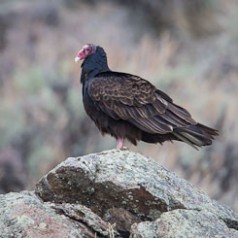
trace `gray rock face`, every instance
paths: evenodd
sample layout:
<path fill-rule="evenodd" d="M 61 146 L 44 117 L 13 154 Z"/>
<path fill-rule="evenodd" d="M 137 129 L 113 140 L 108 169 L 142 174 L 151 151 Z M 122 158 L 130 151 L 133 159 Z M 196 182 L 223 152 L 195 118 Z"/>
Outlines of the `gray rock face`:
<path fill-rule="evenodd" d="M 131 238 L 164 237 L 171 237 L 201 238 L 238 238 L 238 231 L 228 228 L 226 223 L 215 216 L 207 212 L 191 210 L 183 210 L 179 209 L 169 212 L 163 213 L 160 218 L 153 222 L 142 222 L 137 224 L 133 224 L 131 228 Z"/>
<path fill-rule="evenodd" d="M 33 192 L 23 192 L 19 193 L 11 193 L 4 195 L 0 195 L 0 238 L 56 238 L 60 237 L 65 238 L 94 238 L 96 234 L 103 236 L 109 236 L 109 231 L 108 224 L 90 210 L 90 209 L 78 204 L 58 204 L 47 202 L 43 203 Z"/>
<path fill-rule="evenodd" d="M 10 230 L 24 233 L 25 237 L 31 237 L 30 231 L 34 231 L 34 238 L 41 237 L 59 237 L 59 230 L 62 237 L 133 237 L 148 238 L 159 237 L 164 238 L 169 237 L 173 238 L 182 237 L 238 237 L 238 215 L 228 208 L 212 200 L 203 193 L 198 191 L 187 182 L 166 169 L 153 160 L 132 152 L 112 150 L 96 154 L 92 154 L 76 158 L 69 158 L 60 164 L 41 179 L 36 186 L 35 193 L 39 198 L 32 193 L 9 194 L 0 197 L 0 213 L 4 215 L 0 217 L 0 230 L 4 230 L 7 221 L 8 225 L 5 235 Z M 50 236 L 50 228 L 54 235 Z M 15 221 L 11 222 L 14 216 Z"/>

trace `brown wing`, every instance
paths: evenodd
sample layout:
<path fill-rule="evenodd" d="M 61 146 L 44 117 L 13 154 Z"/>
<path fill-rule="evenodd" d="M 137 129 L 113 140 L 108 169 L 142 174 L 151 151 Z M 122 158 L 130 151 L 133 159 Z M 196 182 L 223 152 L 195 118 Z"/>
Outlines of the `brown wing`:
<path fill-rule="evenodd" d="M 184 109 L 174 104 L 171 98 L 161 91 L 157 89 L 149 82 L 139 77 L 133 75 L 115 72 L 105 72 L 97 75 L 89 84 L 88 93 L 98 109 L 102 111 L 116 120 L 127 120 L 145 132 L 156 134 L 156 133 L 163 134 L 172 132 L 174 128 L 183 127 L 195 123 L 190 114 Z"/>

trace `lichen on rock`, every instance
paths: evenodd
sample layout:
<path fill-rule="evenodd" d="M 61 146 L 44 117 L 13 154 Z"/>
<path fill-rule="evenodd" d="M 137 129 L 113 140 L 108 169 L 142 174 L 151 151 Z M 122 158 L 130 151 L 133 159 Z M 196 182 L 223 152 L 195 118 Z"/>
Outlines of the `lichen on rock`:
<path fill-rule="evenodd" d="M 211 199 L 203 193 L 199 191 L 186 181 L 180 178 L 174 173 L 161 166 L 155 161 L 140 154 L 128 151 L 111 150 L 74 158 L 68 158 L 44 176 L 37 184 L 34 192 L 11 193 L 0 196 L 0 229 L 2 233 L 0 237 L 6 237 L 10 234 L 22 234 L 15 237 L 34 237 L 57 237 L 60 232 L 60 237 L 123 237 L 146 238 L 159 237 L 163 238 L 192 237 L 238 237 L 238 215 L 227 207 Z"/>

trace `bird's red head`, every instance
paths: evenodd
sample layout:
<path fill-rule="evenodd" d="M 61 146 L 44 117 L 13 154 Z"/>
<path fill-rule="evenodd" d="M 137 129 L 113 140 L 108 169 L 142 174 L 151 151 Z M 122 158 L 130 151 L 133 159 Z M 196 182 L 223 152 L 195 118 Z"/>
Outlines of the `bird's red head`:
<path fill-rule="evenodd" d="M 97 46 L 93 44 L 87 44 L 83 46 L 83 47 L 78 53 L 75 58 L 75 62 L 79 62 L 78 61 L 86 58 L 91 55 L 95 53 L 96 51 Z"/>

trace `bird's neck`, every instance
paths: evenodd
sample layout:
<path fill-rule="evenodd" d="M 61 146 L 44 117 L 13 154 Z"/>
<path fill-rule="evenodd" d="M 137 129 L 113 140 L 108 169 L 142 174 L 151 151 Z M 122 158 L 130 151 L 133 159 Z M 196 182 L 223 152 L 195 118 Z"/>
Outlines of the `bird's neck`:
<path fill-rule="evenodd" d="M 91 78 L 92 78 L 99 73 L 110 71 L 109 66 L 108 68 L 107 57 L 105 51 L 100 47 L 99 47 L 94 55 L 92 55 L 85 59 L 82 65 L 81 83 L 84 83 Z"/>

